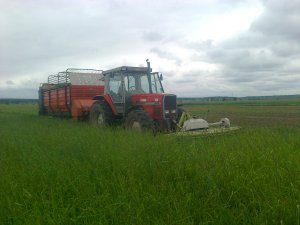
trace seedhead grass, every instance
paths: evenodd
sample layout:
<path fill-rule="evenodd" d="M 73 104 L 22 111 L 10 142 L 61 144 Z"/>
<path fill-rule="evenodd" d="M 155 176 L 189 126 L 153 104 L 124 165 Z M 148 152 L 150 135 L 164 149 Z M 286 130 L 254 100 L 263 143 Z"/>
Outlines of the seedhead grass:
<path fill-rule="evenodd" d="M 230 112 L 233 117 L 232 123 L 244 126 L 240 132 L 221 136 L 195 137 L 187 137 L 169 136 L 162 134 L 157 135 L 127 131 L 120 128 L 111 128 L 99 129 L 86 123 L 63 119 L 37 116 L 37 105 L 0 105 L 0 178 L 0 224 L 231 224 L 300 224 L 300 128 L 298 118 L 300 114 L 298 106 L 262 106 L 261 111 L 250 107 L 248 111 L 240 105 L 217 105 L 210 110 L 211 119 L 218 118 L 222 113 Z M 188 105 L 188 109 L 196 113 L 206 112 L 206 106 L 194 106 Z M 268 115 L 281 117 L 280 123 L 274 123 L 273 119 L 260 118 Z M 252 124 L 250 116 L 257 117 L 261 123 Z M 297 107 L 291 109 L 278 107 Z M 291 120 L 295 121 L 290 127 Z"/>

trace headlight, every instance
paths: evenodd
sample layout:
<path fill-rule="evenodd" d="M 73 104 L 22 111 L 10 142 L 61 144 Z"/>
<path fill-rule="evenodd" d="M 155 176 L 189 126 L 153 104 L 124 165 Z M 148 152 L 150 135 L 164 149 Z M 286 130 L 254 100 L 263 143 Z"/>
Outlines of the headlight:
<path fill-rule="evenodd" d="M 174 110 L 171 111 L 172 114 L 175 114 L 176 112 L 175 108 Z"/>

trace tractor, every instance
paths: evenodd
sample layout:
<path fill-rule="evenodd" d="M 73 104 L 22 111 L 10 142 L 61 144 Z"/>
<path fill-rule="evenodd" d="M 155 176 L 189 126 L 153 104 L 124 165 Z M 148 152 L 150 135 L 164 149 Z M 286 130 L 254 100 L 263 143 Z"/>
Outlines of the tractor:
<path fill-rule="evenodd" d="M 171 131 L 176 129 L 176 122 L 178 118 L 176 96 L 177 95 L 165 93 L 161 82 L 163 78 L 158 72 L 153 72 L 147 59 L 147 67 L 137 67 L 123 66 L 105 71 L 86 69 L 68 69 L 55 75 L 49 75 L 47 83 L 40 84 L 39 93 L 39 114 L 43 115 L 62 116 L 72 117 L 74 119 L 88 120 L 93 124 L 99 126 L 105 126 L 122 123 L 125 128 L 144 129 L 148 129 L 158 131 Z"/>
<path fill-rule="evenodd" d="M 94 102 L 91 107 L 89 115 L 89 119 L 91 123 L 100 126 L 111 125 L 115 123 L 121 122 L 126 128 L 159 130 L 160 131 L 170 131 L 175 129 L 178 116 L 177 113 L 177 108 L 176 95 L 164 93 L 164 90 L 161 82 L 163 78 L 161 74 L 152 71 L 150 67 L 150 63 L 147 59 L 147 67 L 132 67 L 124 66 L 102 72 L 104 84 L 105 85 L 103 95 L 98 95 L 93 97 Z"/>

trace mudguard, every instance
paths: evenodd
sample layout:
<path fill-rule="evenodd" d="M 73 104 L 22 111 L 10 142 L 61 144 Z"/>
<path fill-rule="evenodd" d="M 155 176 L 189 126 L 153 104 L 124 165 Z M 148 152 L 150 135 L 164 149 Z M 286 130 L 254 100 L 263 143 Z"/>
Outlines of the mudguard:
<path fill-rule="evenodd" d="M 96 102 L 96 100 L 91 100 L 87 99 L 85 100 L 73 100 L 72 106 L 71 109 L 72 118 L 76 119 L 80 117 L 84 116 L 85 113 L 90 111 L 90 109 L 94 102 Z"/>
<path fill-rule="evenodd" d="M 114 115 L 118 115 L 117 110 L 112 100 L 110 95 L 108 94 L 104 95 L 100 95 L 93 97 L 93 100 L 100 100 L 104 101 L 108 104 L 112 111 Z"/>

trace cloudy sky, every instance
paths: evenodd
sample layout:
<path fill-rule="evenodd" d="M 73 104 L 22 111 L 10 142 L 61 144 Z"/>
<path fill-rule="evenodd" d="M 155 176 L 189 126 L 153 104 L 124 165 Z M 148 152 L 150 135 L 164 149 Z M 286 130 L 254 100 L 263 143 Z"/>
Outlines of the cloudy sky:
<path fill-rule="evenodd" d="M 134 66 L 146 66 L 145 60 L 150 59 L 153 70 L 162 72 L 164 76 L 164 86 L 167 91 L 183 97 L 268 95 L 291 94 L 300 94 L 300 0 L 154 0 L 150 1 L 140 0 L 0 0 L 0 98 L 37 98 L 37 91 L 40 83 L 46 81 L 48 76 L 70 67 L 77 68 L 109 69 L 123 65 Z"/>

